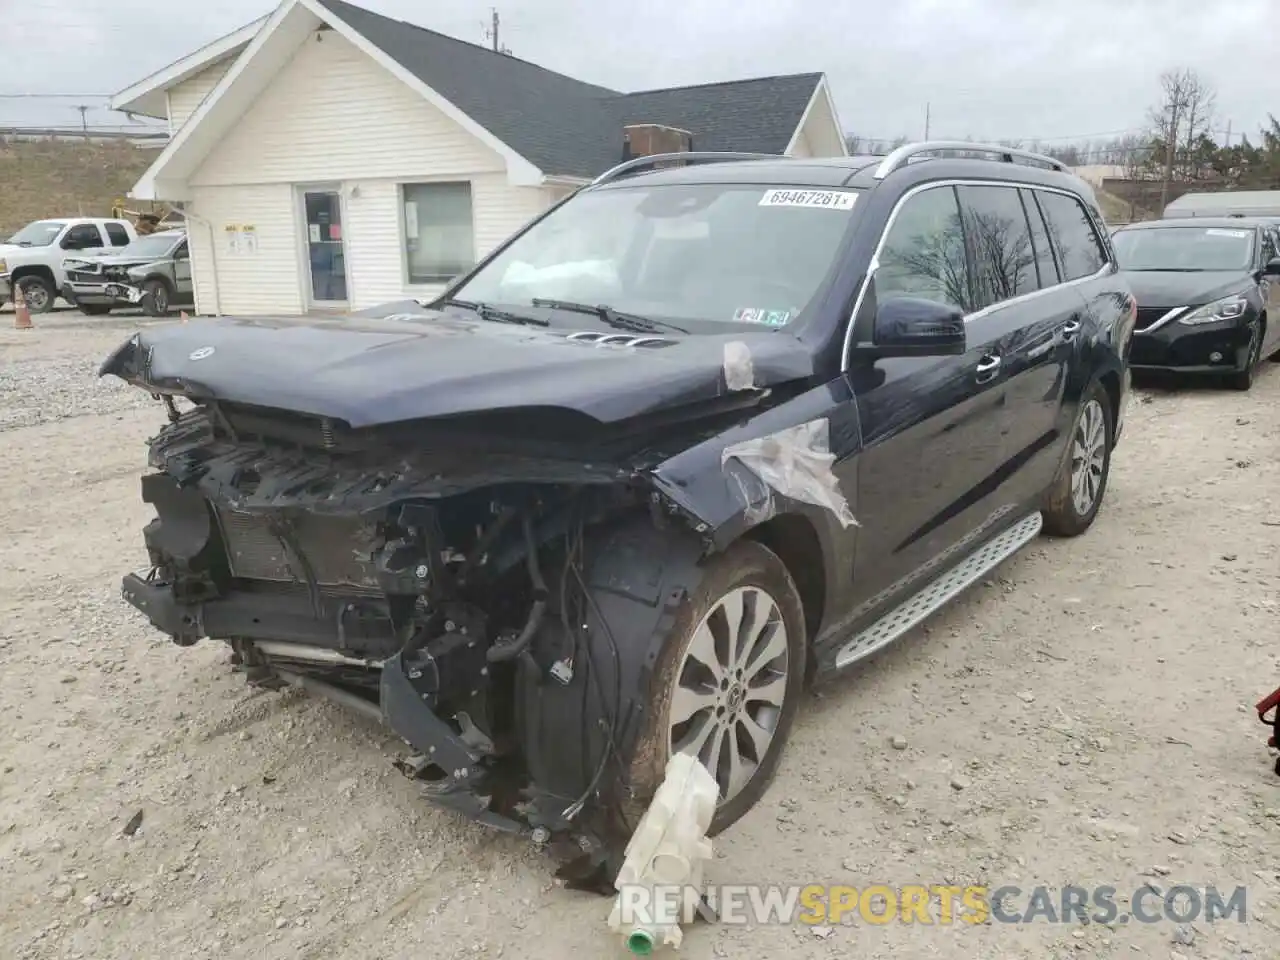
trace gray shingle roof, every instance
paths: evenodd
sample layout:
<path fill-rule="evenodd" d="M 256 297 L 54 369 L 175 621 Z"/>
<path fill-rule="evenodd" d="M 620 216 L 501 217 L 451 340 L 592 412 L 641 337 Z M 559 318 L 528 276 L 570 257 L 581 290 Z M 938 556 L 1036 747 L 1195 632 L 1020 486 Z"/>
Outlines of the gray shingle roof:
<path fill-rule="evenodd" d="M 790 141 L 823 74 L 809 73 L 639 92 L 627 94 L 579 81 L 525 61 L 410 24 L 388 18 L 341 0 L 319 0 L 326 8 L 545 174 L 586 177 L 597 175 L 622 160 L 622 125 L 659 122 L 692 132 L 694 149 L 782 153 Z"/>

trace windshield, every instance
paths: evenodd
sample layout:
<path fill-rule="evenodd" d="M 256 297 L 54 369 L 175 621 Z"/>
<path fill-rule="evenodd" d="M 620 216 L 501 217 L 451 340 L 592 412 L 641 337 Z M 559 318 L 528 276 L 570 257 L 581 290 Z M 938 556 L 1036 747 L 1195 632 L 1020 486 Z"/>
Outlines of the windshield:
<path fill-rule="evenodd" d="M 28 225 L 11 237 L 8 242 L 12 244 L 23 246 L 47 246 L 52 243 L 65 224 L 60 221 L 37 221 Z"/>
<path fill-rule="evenodd" d="M 1255 230 L 1249 229 L 1190 227 L 1180 226 L 1121 230 L 1112 236 L 1113 243 L 1120 269 L 1131 271 L 1183 271 L 1190 272 L 1247 270 L 1252 263 Z"/>
<path fill-rule="evenodd" d="M 172 236 L 152 235 L 137 239 L 118 251 L 115 255 L 123 257 L 157 259 L 167 256 L 169 252 L 176 244 L 180 238 Z"/>
<path fill-rule="evenodd" d="M 792 323 L 814 296 L 835 257 L 850 218 L 857 192 L 845 190 L 774 189 L 759 185 L 725 184 L 681 184 L 619 187 L 581 192 L 518 238 L 452 295 L 471 302 L 523 307 L 536 306 L 532 301 L 555 300 L 607 306 L 618 312 L 660 319 L 763 324 L 776 327 Z"/>

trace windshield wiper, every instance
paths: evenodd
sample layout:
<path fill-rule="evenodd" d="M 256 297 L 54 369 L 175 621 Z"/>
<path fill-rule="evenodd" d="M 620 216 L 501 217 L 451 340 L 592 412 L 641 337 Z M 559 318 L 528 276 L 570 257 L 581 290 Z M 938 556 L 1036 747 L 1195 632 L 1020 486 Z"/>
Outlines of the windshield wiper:
<path fill-rule="evenodd" d="M 606 305 L 595 305 L 554 299 L 534 298 L 530 302 L 535 306 L 591 314 L 595 316 L 607 325 L 619 329 L 643 333 L 653 333 L 665 329 L 686 334 L 688 330 L 670 323 L 632 314 L 621 313 Z"/>
<path fill-rule="evenodd" d="M 550 325 L 550 321 L 540 318 L 527 316 L 495 308 L 482 302 L 475 302 L 453 299 L 443 301 L 447 305 L 461 307 L 477 314 L 481 319 L 491 321 L 545 327 Z"/>

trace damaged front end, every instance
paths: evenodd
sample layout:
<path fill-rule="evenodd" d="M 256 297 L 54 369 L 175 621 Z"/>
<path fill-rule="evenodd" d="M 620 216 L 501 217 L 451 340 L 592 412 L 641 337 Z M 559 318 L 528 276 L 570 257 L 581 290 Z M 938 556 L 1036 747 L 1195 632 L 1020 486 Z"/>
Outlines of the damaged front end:
<path fill-rule="evenodd" d="M 212 382 L 158 371 L 153 350 L 135 337 L 102 368 L 154 393 L 168 404 L 171 422 L 152 441 L 141 493 L 157 514 L 144 531 L 150 569 L 124 577 L 123 597 L 181 646 L 211 637 L 231 644 L 234 662 L 253 684 L 273 689 L 292 684 L 383 721 L 414 749 L 399 765 L 435 802 L 496 828 L 525 833 L 566 851 L 568 881 L 609 891 L 634 814 L 658 786 L 645 780 L 641 735 L 651 703 L 651 669 L 685 599 L 699 584 L 702 562 L 733 515 L 751 521 L 752 504 L 740 472 L 713 459 L 715 492 L 677 455 L 740 433 L 751 412 L 783 399 L 764 390 L 720 387 L 686 409 L 637 416 L 625 425 L 593 423 L 566 410 L 511 410 L 352 428 L 341 420 L 226 399 Z M 744 462 L 760 450 L 750 442 L 736 454 Z M 175 394 L 196 402 L 181 413 Z"/>

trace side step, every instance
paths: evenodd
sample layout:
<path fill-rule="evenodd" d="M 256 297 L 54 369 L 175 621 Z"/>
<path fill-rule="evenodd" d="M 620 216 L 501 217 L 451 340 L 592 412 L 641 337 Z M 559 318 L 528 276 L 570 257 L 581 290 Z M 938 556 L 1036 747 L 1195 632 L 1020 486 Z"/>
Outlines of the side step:
<path fill-rule="evenodd" d="M 928 583 L 857 635 L 837 654 L 835 668 L 844 668 L 874 653 L 900 637 L 922 622 L 1038 536 L 1043 526 L 1043 518 L 1037 511 L 985 543 L 959 563 Z"/>

